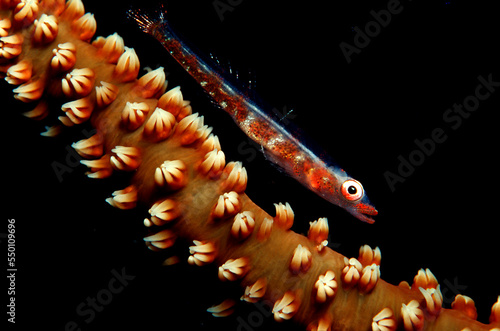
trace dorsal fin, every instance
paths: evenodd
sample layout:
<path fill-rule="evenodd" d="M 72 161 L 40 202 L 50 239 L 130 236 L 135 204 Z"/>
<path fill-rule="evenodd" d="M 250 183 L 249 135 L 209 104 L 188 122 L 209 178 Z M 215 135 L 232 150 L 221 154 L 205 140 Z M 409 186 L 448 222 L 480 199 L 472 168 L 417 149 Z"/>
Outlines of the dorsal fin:
<path fill-rule="evenodd" d="M 231 79 L 250 97 L 254 97 L 256 89 L 256 76 L 255 71 L 251 68 L 242 70 L 235 65 L 233 65 L 230 59 L 226 59 L 215 54 L 215 52 L 210 52 L 209 55 L 210 59 L 219 67 L 221 72 L 232 78 Z"/>

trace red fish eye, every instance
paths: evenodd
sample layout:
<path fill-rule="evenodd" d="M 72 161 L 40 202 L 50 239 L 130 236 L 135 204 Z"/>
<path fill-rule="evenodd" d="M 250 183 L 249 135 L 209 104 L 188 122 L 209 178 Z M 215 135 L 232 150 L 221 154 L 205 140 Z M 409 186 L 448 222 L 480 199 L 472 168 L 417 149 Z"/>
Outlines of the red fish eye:
<path fill-rule="evenodd" d="M 362 185 L 358 181 L 351 179 L 347 180 L 342 184 L 341 189 L 342 194 L 347 200 L 352 201 L 358 200 L 362 198 L 364 194 Z"/>

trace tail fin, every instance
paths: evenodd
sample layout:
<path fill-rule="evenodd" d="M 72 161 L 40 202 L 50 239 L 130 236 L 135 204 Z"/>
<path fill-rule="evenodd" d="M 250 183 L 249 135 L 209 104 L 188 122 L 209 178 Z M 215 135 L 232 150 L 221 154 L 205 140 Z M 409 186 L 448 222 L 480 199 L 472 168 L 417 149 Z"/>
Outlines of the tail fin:
<path fill-rule="evenodd" d="M 166 20 L 166 15 L 167 11 L 162 3 L 159 7 L 155 9 L 150 12 L 146 12 L 140 9 L 129 9 L 127 12 L 127 18 L 136 22 L 142 31 L 149 34 L 153 34 L 154 29 L 158 26 L 158 24 Z"/>

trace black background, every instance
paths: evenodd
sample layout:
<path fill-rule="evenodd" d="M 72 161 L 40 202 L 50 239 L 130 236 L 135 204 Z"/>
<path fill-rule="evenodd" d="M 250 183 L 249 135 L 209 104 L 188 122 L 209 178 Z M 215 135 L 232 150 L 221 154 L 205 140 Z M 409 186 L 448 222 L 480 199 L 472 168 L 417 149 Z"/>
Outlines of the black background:
<path fill-rule="evenodd" d="M 259 154 L 250 154 L 248 140 L 227 116 L 213 107 L 205 95 L 157 43 L 125 19 L 128 7 L 145 8 L 157 6 L 157 1 L 121 1 L 86 1 L 86 10 L 95 14 L 98 25 L 97 35 L 106 36 L 117 31 L 138 54 L 143 67 L 165 66 L 170 87 L 181 85 L 185 99 L 191 100 L 193 109 L 205 115 L 205 123 L 214 127 L 228 160 L 242 160 L 249 171 L 248 195 L 271 213 L 275 202 L 289 202 L 296 213 L 294 231 L 306 233 L 309 221 L 328 216 L 330 227 L 330 243 L 345 256 L 357 256 L 360 245 L 380 246 L 382 253 L 381 277 L 394 284 L 412 280 L 419 268 L 430 268 L 441 283 L 447 308 L 454 293 L 447 284 L 459 283 L 462 293 L 475 299 L 481 321 L 487 321 L 491 307 L 500 293 L 498 270 L 498 119 L 499 88 L 455 131 L 441 119 L 447 109 L 473 95 L 480 75 L 499 81 L 499 23 L 494 3 L 455 1 L 401 1 L 402 9 L 348 65 L 338 45 L 342 42 L 353 44 L 354 29 L 374 20 L 369 11 L 387 8 L 388 1 L 291 2 L 287 1 L 233 1 L 233 10 L 225 12 L 221 20 L 211 1 L 168 1 L 169 18 L 179 32 L 204 54 L 212 52 L 245 75 L 250 71 L 255 72 L 257 93 L 280 112 L 292 110 L 292 119 L 354 177 L 362 181 L 369 197 L 380 213 L 374 225 L 365 224 L 321 199 L 275 169 Z M 248 305 L 228 319 L 214 319 L 204 309 L 224 299 L 214 268 L 193 268 L 184 263 L 167 268 L 159 266 L 162 260 L 176 252 L 152 253 L 142 245 L 144 209 L 117 211 L 104 202 L 111 192 L 127 185 L 119 176 L 106 180 L 92 180 L 84 177 L 85 167 L 77 167 L 58 181 L 52 166 L 54 162 L 66 163 L 67 145 L 82 138 L 80 128 L 54 139 L 38 136 L 46 123 L 34 122 L 19 115 L 28 108 L 12 99 L 8 84 L 2 82 L 3 187 L 4 225 L 0 232 L 5 233 L 7 218 L 16 218 L 17 271 L 17 327 L 28 325 L 63 331 L 67 323 L 74 320 L 83 330 L 128 329 L 203 330 L 209 329 L 236 330 L 241 320 L 255 315 L 256 309 Z M 392 192 L 383 174 L 388 170 L 396 174 L 400 156 L 406 157 L 417 148 L 413 140 L 429 138 L 433 129 L 442 127 L 448 138 Z M 113 271 L 124 269 L 136 278 L 87 324 L 76 311 L 77 306 L 107 287 Z M 276 324 L 270 318 L 253 330 L 293 330 L 291 323 Z M 184 261 L 187 251 L 184 245 L 176 248 Z"/>

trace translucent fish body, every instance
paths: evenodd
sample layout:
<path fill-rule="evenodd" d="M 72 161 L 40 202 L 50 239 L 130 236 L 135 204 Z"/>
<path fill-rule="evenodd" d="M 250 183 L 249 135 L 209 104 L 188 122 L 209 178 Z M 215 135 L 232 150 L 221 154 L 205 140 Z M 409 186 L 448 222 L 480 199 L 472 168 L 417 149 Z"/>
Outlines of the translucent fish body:
<path fill-rule="evenodd" d="M 266 157 L 306 187 L 328 201 L 345 209 L 360 220 L 370 223 L 375 222 L 371 216 L 377 215 L 377 211 L 369 202 L 360 182 L 348 176 L 345 171 L 336 166 L 327 164 L 324 160 L 310 150 L 298 139 L 293 136 L 290 132 L 262 110 L 257 103 L 252 100 L 223 77 L 220 70 L 193 52 L 174 32 L 169 25 L 164 11 L 160 10 L 155 17 L 143 13 L 139 11 L 130 11 L 129 16 L 138 23 L 142 30 L 157 39 L 167 50 L 172 57 L 186 70 L 211 97 L 216 104 L 230 115 L 243 132 L 255 142 L 261 146 Z"/>

